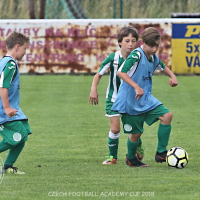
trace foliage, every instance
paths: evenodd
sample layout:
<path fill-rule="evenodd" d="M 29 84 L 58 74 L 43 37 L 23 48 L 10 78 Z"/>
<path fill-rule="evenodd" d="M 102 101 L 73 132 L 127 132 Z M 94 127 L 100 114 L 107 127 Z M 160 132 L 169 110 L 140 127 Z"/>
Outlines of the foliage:
<path fill-rule="evenodd" d="M 116 18 L 120 18 L 120 8 L 123 12 L 123 18 L 170 18 L 172 12 L 185 13 L 199 13 L 200 1 L 198 0 L 145 0 L 122 0 L 123 4 L 123 8 L 120 7 L 120 0 L 101 0 L 97 1 L 93 0 L 79 0 L 79 1 L 85 12 L 88 18 L 113 18 L 114 14 L 114 7 L 116 7 Z M 30 0 L 0 0 L 0 7 L 1 11 L 0 15 L 0 19 L 29 19 L 30 15 L 29 4 Z M 67 19 L 68 17 L 67 13 L 63 5 L 60 0 L 46 0 L 46 7 L 45 11 L 47 19 Z M 37 19 L 39 18 L 40 6 L 40 0 L 34 0 L 35 4 L 35 15 Z M 78 1 L 76 0 L 69 0 L 72 1 Z"/>

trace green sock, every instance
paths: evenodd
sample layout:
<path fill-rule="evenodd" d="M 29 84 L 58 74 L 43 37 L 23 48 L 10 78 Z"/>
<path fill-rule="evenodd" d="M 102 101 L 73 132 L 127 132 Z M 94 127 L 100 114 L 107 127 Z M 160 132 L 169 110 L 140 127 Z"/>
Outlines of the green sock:
<path fill-rule="evenodd" d="M 127 157 L 128 159 L 132 159 L 135 158 L 135 157 L 139 143 L 139 141 L 135 143 L 130 141 L 128 137 L 127 144 L 127 148 L 128 152 Z"/>
<path fill-rule="evenodd" d="M 113 158 L 117 159 L 118 148 L 119 140 L 120 139 L 111 139 L 110 136 L 108 140 L 109 152 L 109 156 L 113 156 Z"/>
<path fill-rule="evenodd" d="M 161 153 L 167 150 L 166 148 L 168 144 L 169 139 L 171 130 L 171 124 L 169 125 L 165 125 L 161 124 L 159 125 L 158 134 L 158 139 L 157 152 Z"/>
<path fill-rule="evenodd" d="M 3 139 L 0 143 L 0 153 L 5 151 L 11 148 L 12 148 L 12 146 L 4 142 L 4 141 Z"/>
<path fill-rule="evenodd" d="M 139 142 L 138 147 L 141 146 L 142 143 L 141 136 L 138 141 Z"/>
<path fill-rule="evenodd" d="M 5 164 L 9 165 L 13 165 L 14 163 L 17 159 L 23 148 L 25 144 L 25 142 L 19 144 L 15 146 L 14 146 L 10 149 L 6 159 L 5 162 Z"/>

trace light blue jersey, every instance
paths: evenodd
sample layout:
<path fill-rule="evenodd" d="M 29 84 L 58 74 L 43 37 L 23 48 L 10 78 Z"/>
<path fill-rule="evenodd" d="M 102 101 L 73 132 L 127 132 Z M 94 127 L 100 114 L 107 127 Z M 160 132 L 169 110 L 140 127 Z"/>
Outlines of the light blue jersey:
<path fill-rule="evenodd" d="M 162 71 L 165 66 L 159 59 L 157 55 L 151 57 L 151 60 L 148 60 L 146 56 L 141 47 L 140 47 L 131 52 L 131 53 L 126 60 L 119 69 L 119 71 L 123 72 L 127 72 L 127 73 L 132 80 L 136 83 L 144 90 L 144 94 L 140 99 L 138 102 L 135 98 L 136 94 L 135 89 L 128 84 L 126 82 L 122 81 L 117 97 L 114 104 L 113 105 L 112 109 L 113 111 L 117 111 L 120 113 L 126 113 L 130 115 L 138 115 L 152 110 L 162 104 L 159 100 L 158 100 L 151 94 L 152 88 L 152 76 L 157 67 L 160 71 L 161 69 Z"/>
<path fill-rule="evenodd" d="M 17 115 L 10 118 L 6 115 L 1 98 L 0 99 L 0 124 L 11 121 L 22 120 L 27 119 L 23 112 L 22 111 L 19 106 L 19 97 L 20 81 L 19 68 L 16 62 L 13 58 L 9 56 L 4 56 L 0 61 L 0 87 L 4 87 L 3 80 L 4 82 L 4 70 L 6 66 L 9 61 L 13 61 L 14 62 L 16 66 L 16 70 L 15 75 L 11 81 L 10 86 L 8 90 L 8 95 L 10 106 L 11 107 L 17 110 L 18 110 Z M 11 66 L 10 70 L 13 71 L 12 67 Z"/>

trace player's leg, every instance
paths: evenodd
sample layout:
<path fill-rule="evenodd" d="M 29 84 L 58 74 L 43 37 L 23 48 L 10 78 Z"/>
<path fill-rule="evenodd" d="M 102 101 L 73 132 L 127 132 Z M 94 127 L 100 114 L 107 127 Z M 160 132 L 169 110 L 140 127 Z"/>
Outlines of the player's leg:
<path fill-rule="evenodd" d="M 118 116 L 109 116 L 110 122 L 110 128 L 108 141 L 109 151 L 109 157 L 105 162 L 104 160 L 103 164 L 116 164 L 117 160 L 118 156 L 117 158 L 118 148 L 120 132 L 120 117 Z"/>
<path fill-rule="evenodd" d="M 4 170 L 3 168 L 4 173 L 21 174 L 25 174 L 24 172 L 20 172 L 16 167 L 13 167 L 14 162 L 16 161 L 22 150 L 25 144 L 25 141 L 27 141 L 27 135 L 32 132 L 31 131 L 27 121 L 23 120 L 25 121 L 20 121 L 8 122 L 4 124 L 4 127 L 2 132 L 1 133 L 4 139 L 6 144 L 9 144 L 9 149 L 10 149 L 4 164 Z"/>
<path fill-rule="evenodd" d="M 138 134 L 129 134 L 129 136 L 127 142 L 127 151 L 128 149 L 127 157 L 128 159 L 132 159 L 136 157 L 136 155 L 137 149 L 139 145 L 139 140 L 142 134 L 142 133 Z"/>
<path fill-rule="evenodd" d="M 9 169 L 7 168 L 13 167 L 13 165 L 19 156 L 21 152 L 25 145 L 25 142 L 23 142 L 19 144 L 15 146 L 14 146 L 11 148 L 10 149 L 8 154 L 4 163 L 4 169 Z"/>
<path fill-rule="evenodd" d="M 120 132 L 120 114 L 117 112 L 111 110 L 112 108 L 113 102 L 106 100 L 106 107 L 105 105 L 106 112 L 106 116 L 109 117 L 110 123 L 110 127 L 108 141 L 109 151 L 109 155 L 108 159 L 103 162 L 103 164 L 116 164 L 117 160 L 117 156 L 119 140 Z"/>
<path fill-rule="evenodd" d="M 159 116 L 160 122 L 158 130 L 158 142 L 157 151 L 160 153 L 167 150 L 166 147 L 168 146 L 169 136 L 170 138 L 171 126 L 172 114 L 173 113 L 169 112 L 164 115 L 160 117 Z"/>
<path fill-rule="evenodd" d="M 9 144 L 4 142 L 4 141 L 3 139 L 0 143 L 0 152 L 2 152 L 6 150 L 10 149 L 6 159 L 4 163 L 4 166 L 2 170 L 3 173 L 13 173 L 24 174 L 24 172 L 21 172 L 16 169 L 18 168 L 13 167 L 14 162 L 16 161 L 24 146 L 25 142 L 21 143 L 16 146 L 13 146 Z"/>
<path fill-rule="evenodd" d="M 156 162 L 161 162 L 159 163 L 166 162 L 166 160 L 167 148 L 170 136 L 171 128 L 172 113 L 170 112 L 169 112 L 164 115 L 160 117 L 159 116 L 160 122 L 158 130 L 158 140 L 157 151 L 155 157 Z"/>
<path fill-rule="evenodd" d="M 141 134 L 143 133 L 143 116 L 131 116 L 127 114 L 122 114 L 122 120 L 124 132 L 125 134 L 129 134 L 129 136 L 127 142 L 127 150 L 128 152 L 126 156 L 126 164 L 132 167 L 147 167 L 149 166 L 143 163 L 137 158 L 136 154 L 140 141 Z"/>
<path fill-rule="evenodd" d="M 157 134 L 158 138 L 158 142 L 157 149 L 155 157 L 156 162 L 166 162 L 166 160 L 167 148 L 171 130 L 171 126 L 172 114 L 165 106 L 162 105 L 153 110 L 148 113 L 147 121 L 146 121 L 148 125 L 150 125 L 154 123 L 155 121 L 160 120 L 160 122 Z"/>
<path fill-rule="evenodd" d="M 136 154 L 137 158 L 141 161 L 143 160 L 144 156 L 144 147 L 143 146 L 141 136 L 138 141 L 139 142 Z"/>
<path fill-rule="evenodd" d="M 118 148 L 120 132 L 120 117 L 118 116 L 114 116 L 116 117 L 109 117 L 110 121 L 110 128 L 111 126 L 109 133 L 109 138 L 108 142 L 109 148 L 109 156 L 113 156 L 113 158 L 117 159 L 118 157 L 117 158 Z"/>
<path fill-rule="evenodd" d="M 141 133 L 139 134 L 130 134 L 127 141 L 127 148 L 128 152 L 126 156 L 126 164 L 132 167 L 148 167 L 148 165 L 140 161 L 137 155 L 137 151 L 139 144 L 139 138 L 141 137 Z"/>
<path fill-rule="evenodd" d="M 7 143 L 6 144 L 4 140 L 3 139 L 0 143 L 0 153 L 5 151 L 11 148 L 13 147 Z"/>

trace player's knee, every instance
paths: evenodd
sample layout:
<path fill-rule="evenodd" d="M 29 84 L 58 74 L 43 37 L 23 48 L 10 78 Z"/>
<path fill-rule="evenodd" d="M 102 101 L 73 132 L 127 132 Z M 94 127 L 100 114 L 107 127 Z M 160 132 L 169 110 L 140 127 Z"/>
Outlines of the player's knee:
<path fill-rule="evenodd" d="M 114 133 L 110 130 L 109 133 L 109 138 L 114 139 L 118 139 L 120 135 L 120 132 Z"/>
<path fill-rule="evenodd" d="M 111 130 L 110 131 L 114 134 L 118 134 L 120 132 L 120 128 L 111 128 Z"/>
<path fill-rule="evenodd" d="M 170 124 L 172 120 L 173 116 L 174 115 L 170 112 L 166 113 L 163 117 L 163 122 L 166 124 Z"/>
<path fill-rule="evenodd" d="M 141 134 L 130 134 L 129 136 L 129 140 L 132 142 L 138 142 L 138 141 L 141 136 Z"/>
<path fill-rule="evenodd" d="M 167 119 L 171 121 L 173 117 L 173 114 L 170 112 L 169 112 L 165 115 L 167 115 Z"/>

